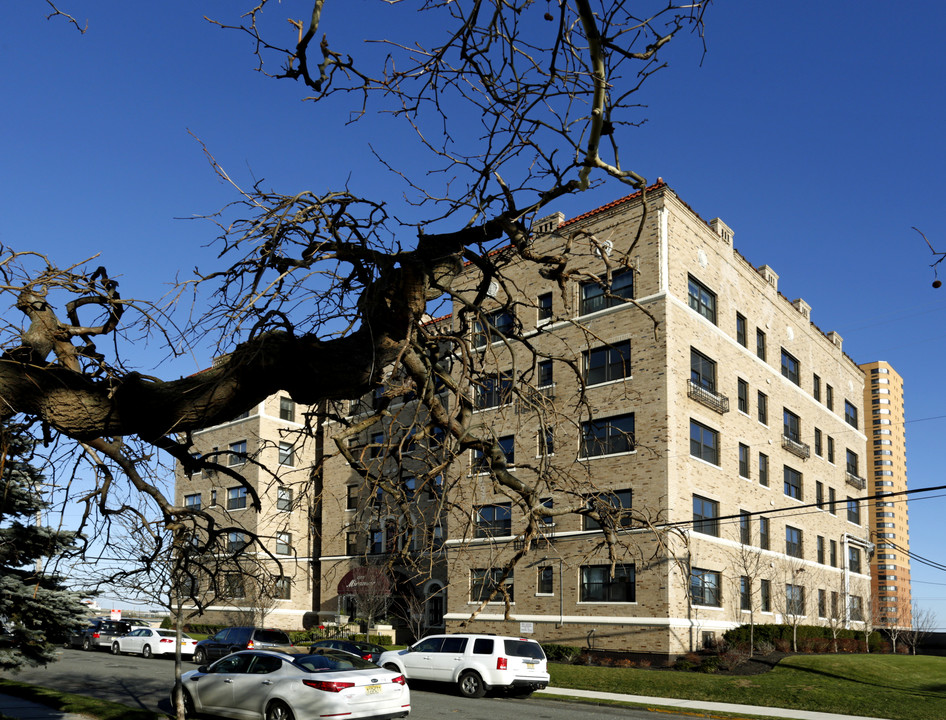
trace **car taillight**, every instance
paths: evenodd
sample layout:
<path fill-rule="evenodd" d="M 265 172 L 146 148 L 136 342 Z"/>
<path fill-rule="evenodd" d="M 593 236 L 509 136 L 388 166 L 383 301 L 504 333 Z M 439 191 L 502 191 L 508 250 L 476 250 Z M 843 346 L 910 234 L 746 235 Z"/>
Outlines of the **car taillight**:
<path fill-rule="evenodd" d="M 371 661 L 373 656 L 371 652 L 362 654 L 362 658 L 367 661 Z"/>
<path fill-rule="evenodd" d="M 320 690 L 328 692 L 340 692 L 340 691 L 354 686 L 353 682 L 330 681 L 308 680 L 303 680 L 304 685 Z"/>
<path fill-rule="evenodd" d="M 496 670 L 507 670 L 507 659 L 504 657 L 497 657 Z"/>
<path fill-rule="evenodd" d="M 100 633 L 96 632 L 92 634 L 92 637 L 95 639 L 99 639 L 100 637 Z"/>
<path fill-rule="evenodd" d="M 158 642 L 163 643 L 172 643 L 175 642 L 171 639 L 165 638 L 163 638 Z"/>
<path fill-rule="evenodd" d="M 392 679 L 392 683 L 403 685 L 407 685 L 406 680 L 404 676 L 402 675 L 398 675 L 398 676 Z"/>

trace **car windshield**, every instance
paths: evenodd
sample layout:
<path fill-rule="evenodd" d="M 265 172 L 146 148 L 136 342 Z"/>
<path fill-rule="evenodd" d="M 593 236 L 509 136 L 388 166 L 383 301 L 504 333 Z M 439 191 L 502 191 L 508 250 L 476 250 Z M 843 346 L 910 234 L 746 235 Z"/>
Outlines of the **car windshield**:
<path fill-rule="evenodd" d="M 528 658 L 540 661 L 545 660 L 545 656 L 541 647 L 538 643 L 521 640 L 515 640 L 505 639 L 504 643 L 506 655 L 516 657 Z"/>
<path fill-rule="evenodd" d="M 378 666 L 353 655 L 337 651 L 327 650 L 323 652 L 304 655 L 294 659 L 294 664 L 310 672 L 318 672 L 352 670 L 371 669 L 378 669 Z"/>

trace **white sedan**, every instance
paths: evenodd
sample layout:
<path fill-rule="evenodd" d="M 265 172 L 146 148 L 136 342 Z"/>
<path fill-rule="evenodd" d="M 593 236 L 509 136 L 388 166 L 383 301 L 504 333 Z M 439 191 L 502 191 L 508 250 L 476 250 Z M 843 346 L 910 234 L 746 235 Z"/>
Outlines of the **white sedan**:
<path fill-rule="evenodd" d="M 320 653 L 294 655 L 277 651 L 250 650 L 231 654 L 214 663 L 182 675 L 184 702 L 188 717 L 201 713 L 252 720 L 308 720 L 336 716 L 353 719 L 406 717 L 410 712 L 410 693 L 403 675 L 377 666 L 350 654 L 334 650 L 325 650 Z M 173 689 L 171 695 L 172 707 L 175 701 Z"/>
<path fill-rule="evenodd" d="M 176 644 L 176 632 L 172 630 L 149 628 L 138 628 L 114 640 L 111 647 L 112 653 L 116 655 L 127 653 L 141 654 L 145 658 L 150 658 L 156 655 L 174 655 Z M 184 656 L 193 656 L 197 641 L 183 633 L 180 653 Z"/>

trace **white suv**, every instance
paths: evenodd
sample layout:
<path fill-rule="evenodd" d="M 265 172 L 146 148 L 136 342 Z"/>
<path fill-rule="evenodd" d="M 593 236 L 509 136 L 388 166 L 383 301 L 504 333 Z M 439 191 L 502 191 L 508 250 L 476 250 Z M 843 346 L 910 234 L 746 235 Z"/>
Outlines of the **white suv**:
<path fill-rule="evenodd" d="M 457 683 L 461 694 L 467 697 L 481 697 L 492 688 L 502 688 L 519 697 L 526 697 L 535 690 L 547 687 L 550 677 L 547 671 L 547 659 L 540 644 L 532 639 L 490 635 L 464 634 L 430 635 L 404 650 L 384 652 L 377 661 L 378 665 L 401 673 L 409 680 L 427 680 Z"/>

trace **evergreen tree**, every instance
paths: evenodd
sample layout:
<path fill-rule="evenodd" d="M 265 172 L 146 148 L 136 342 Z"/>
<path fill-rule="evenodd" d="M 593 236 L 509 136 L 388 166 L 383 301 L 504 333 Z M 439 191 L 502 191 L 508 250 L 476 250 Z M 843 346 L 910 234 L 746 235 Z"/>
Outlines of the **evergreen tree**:
<path fill-rule="evenodd" d="M 75 534 L 40 526 L 36 519 L 45 506 L 40 491 L 43 475 L 30 462 L 35 441 L 22 426 L 0 423 L 0 620 L 11 633 L 0 648 L 0 669 L 7 670 L 29 665 L 45 664 L 55 659 L 55 643 L 83 622 L 86 613 L 78 595 L 66 589 L 61 577 L 41 571 L 42 562 L 58 555 L 75 543 Z"/>

